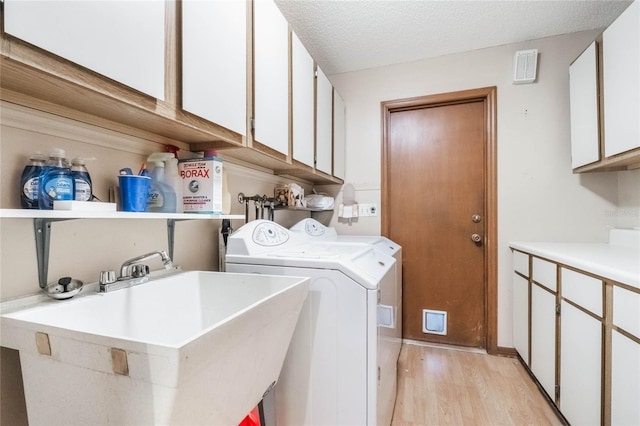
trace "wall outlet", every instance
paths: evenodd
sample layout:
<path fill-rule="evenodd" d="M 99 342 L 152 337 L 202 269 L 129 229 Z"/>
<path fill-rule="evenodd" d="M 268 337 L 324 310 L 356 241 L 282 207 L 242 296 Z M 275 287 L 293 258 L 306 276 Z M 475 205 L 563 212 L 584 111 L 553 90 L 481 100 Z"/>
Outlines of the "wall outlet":
<path fill-rule="evenodd" d="M 359 203 L 359 208 L 358 212 L 360 217 L 378 216 L 378 211 L 377 204 L 373 203 Z"/>

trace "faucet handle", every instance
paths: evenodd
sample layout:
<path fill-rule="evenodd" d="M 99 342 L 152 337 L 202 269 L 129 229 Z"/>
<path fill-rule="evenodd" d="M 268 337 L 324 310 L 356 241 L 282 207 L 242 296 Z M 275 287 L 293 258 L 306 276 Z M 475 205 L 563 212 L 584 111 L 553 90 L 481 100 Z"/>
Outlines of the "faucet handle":
<path fill-rule="evenodd" d="M 135 264 L 131 266 L 131 276 L 137 278 L 143 277 L 147 275 L 148 275 L 150 270 L 148 265 L 142 264 Z"/>
<path fill-rule="evenodd" d="M 115 271 L 111 270 L 106 270 L 108 271 L 101 271 L 100 273 L 99 284 L 109 284 L 113 283 L 117 281 Z"/>

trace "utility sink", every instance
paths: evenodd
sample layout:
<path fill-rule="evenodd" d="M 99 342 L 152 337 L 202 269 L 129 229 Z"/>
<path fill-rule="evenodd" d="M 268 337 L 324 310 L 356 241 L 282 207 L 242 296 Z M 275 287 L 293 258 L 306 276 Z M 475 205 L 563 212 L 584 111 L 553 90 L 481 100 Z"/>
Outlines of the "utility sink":
<path fill-rule="evenodd" d="M 237 425 L 278 378 L 298 317 L 309 290 L 309 278 L 193 271 L 151 280 L 144 284 L 103 294 L 89 292 L 64 301 L 47 300 L 12 310 L 2 309 L 0 345 L 19 350 L 29 420 L 30 424 L 109 425 Z"/>

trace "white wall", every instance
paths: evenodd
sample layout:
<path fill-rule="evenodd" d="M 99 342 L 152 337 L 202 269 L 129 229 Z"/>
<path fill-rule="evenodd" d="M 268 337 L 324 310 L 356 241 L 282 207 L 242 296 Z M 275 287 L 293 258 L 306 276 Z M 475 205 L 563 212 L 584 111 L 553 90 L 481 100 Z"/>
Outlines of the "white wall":
<path fill-rule="evenodd" d="M 354 184 L 358 202 L 380 202 L 381 158 L 381 102 L 398 99 L 491 86 L 497 86 L 498 204 L 498 346 L 512 347 L 511 306 L 511 253 L 508 245 L 510 241 L 607 241 L 607 231 L 624 220 L 625 226 L 638 225 L 639 177 L 638 171 L 576 175 L 571 173 L 568 80 L 569 65 L 597 35 L 597 30 L 502 46 L 442 57 L 331 76 L 331 81 L 345 100 L 347 113 L 346 183 Z M 539 48 L 538 77 L 536 83 L 527 85 L 512 85 L 513 55 L 517 50 Z M 363 234 L 380 232 L 380 216 L 373 218 L 361 218 L 352 226 L 331 222 L 343 233 Z"/>

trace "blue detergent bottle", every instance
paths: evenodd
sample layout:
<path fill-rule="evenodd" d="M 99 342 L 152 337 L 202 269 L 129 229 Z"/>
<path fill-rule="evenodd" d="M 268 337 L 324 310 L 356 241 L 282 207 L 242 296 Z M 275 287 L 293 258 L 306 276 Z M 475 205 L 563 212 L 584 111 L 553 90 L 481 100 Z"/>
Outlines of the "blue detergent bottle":
<path fill-rule="evenodd" d="M 74 199 L 78 201 L 91 201 L 92 197 L 92 182 L 88 171 L 86 167 L 86 159 L 78 157 L 71 160 L 71 170 L 74 180 L 75 186 Z"/>
<path fill-rule="evenodd" d="M 57 148 L 52 150 L 47 161 L 40 174 L 39 181 L 39 192 L 38 201 L 40 209 L 53 210 L 53 201 L 60 200 L 74 200 L 75 194 L 75 182 L 69 165 L 65 157 L 65 151 L 61 149 Z"/>
<path fill-rule="evenodd" d="M 45 156 L 39 152 L 35 152 L 31 157 L 29 162 L 22 172 L 20 183 L 20 189 L 21 207 L 25 209 L 39 209 L 38 196 L 39 176 L 45 163 Z"/>

